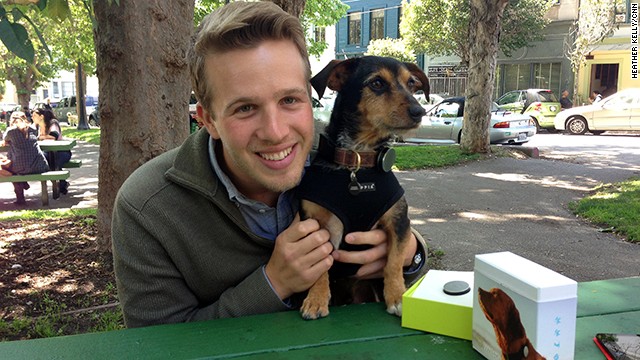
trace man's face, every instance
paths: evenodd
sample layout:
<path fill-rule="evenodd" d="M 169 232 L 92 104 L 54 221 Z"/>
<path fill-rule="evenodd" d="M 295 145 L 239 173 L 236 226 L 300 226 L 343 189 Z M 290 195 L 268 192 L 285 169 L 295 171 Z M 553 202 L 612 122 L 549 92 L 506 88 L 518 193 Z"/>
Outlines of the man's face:
<path fill-rule="evenodd" d="M 206 61 L 208 85 L 213 87 L 214 97 L 209 114 L 199 103 L 197 111 L 212 137 L 221 140 L 223 152 L 222 167 L 240 191 L 249 198 L 272 204 L 278 193 L 297 186 L 307 157 L 312 145 L 314 128 L 312 110 L 308 90 L 308 82 L 302 60 L 294 44 L 289 41 L 266 41 L 257 48 L 233 50 L 222 54 L 210 55 Z"/>

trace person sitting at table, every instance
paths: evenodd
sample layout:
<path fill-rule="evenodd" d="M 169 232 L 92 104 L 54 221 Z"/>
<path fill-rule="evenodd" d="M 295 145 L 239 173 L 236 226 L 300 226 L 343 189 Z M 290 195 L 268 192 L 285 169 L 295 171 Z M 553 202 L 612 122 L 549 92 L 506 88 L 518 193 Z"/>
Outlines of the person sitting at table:
<path fill-rule="evenodd" d="M 208 15 L 196 31 L 188 56 L 193 90 L 198 98 L 197 113 L 205 127 L 190 135 L 180 147 L 160 155 L 142 165 L 122 184 L 115 201 L 112 222 L 113 259 L 118 293 L 126 326 L 135 327 L 277 312 L 298 308 L 306 292 L 336 261 L 360 265 L 354 279 L 372 279 L 380 285 L 388 251 L 386 233 L 379 229 L 346 234 L 346 241 L 351 244 L 371 245 L 366 250 L 352 251 L 333 249 L 328 232 L 314 219 L 300 220 L 297 215 L 299 203 L 295 193 L 314 141 L 314 127 L 309 80 L 311 73 L 304 32 L 299 20 L 271 2 L 231 2 Z M 413 231 L 404 258 L 406 284 L 410 285 L 426 272 L 426 244 L 420 235 Z M 343 287 L 344 291 L 332 291 L 332 305 L 357 302 L 371 287 Z"/>
<path fill-rule="evenodd" d="M 46 172 L 50 169 L 44 154 L 38 145 L 37 140 L 37 130 L 31 126 L 29 121 L 24 113 L 20 111 L 16 111 L 11 114 L 10 121 L 10 126 L 7 130 L 2 144 L 9 147 L 7 158 L 4 162 L 3 169 L 14 175 L 23 175 Z M 13 184 L 16 197 L 16 204 L 21 205 L 25 204 L 24 191 L 30 188 L 28 182 L 14 182 Z"/>
<path fill-rule="evenodd" d="M 32 115 L 32 119 L 37 126 L 39 133 L 38 140 L 63 140 L 62 131 L 60 125 L 53 112 L 48 109 L 38 108 L 33 111 Z M 61 166 L 66 163 L 71 159 L 72 155 L 71 151 L 67 150 L 68 151 L 52 151 L 44 152 L 47 158 L 50 166 L 50 170 L 62 170 Z M 69 183 L 65 180 L 59 180 L 59 190 L 61 194 L 67 194 Z"/>

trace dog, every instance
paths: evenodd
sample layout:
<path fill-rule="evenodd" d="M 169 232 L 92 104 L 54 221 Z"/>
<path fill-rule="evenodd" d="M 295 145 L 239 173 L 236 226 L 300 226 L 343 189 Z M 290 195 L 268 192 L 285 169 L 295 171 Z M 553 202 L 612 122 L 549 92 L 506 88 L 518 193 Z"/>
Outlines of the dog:
<path fill-rule="evenodd" d="M 502 290 L 498 288 L 493 288 L 489 291 L 479 288 L 478 292 L 479 297 L 478 300 L 486 318 L 493 326 L 497 341 L 502 353 L 502 360 L 545 360 L 547 359 L 537 352 L 531 343 L 522 324 L 518 310 L 510 296 Z"/>
<path fill-rule="evenodd" d="M 395 156 L 393 149 L 388 147 L 390 139 L 418 126 L 426 112 L 412 94 L 421 89 L 428 98 L 429 82 L 423 71 L 414 64 L 401 62 L 391 58 L 367 56 L 366 57 L 332 61 L 319 73 L 311 79 L 311 84 L 321 98 L 327 88 L 338 92 L 329 123 L 321 135 L 317 155 L 310 166 L 306 168 L 304 176 L 297 190 L 301 199 L 301 218 L 314 218 L 329 232 L 333 247 L 350 250 L 357 248 L 342 241 L 344 234 L 355 231 L 366 231 L 375 227 L 386 231 L 389 247 L 388 257 L 384 272 L 384 296 L 388 313 L 400 316 L 402 295 L 405 290 L 403 275 L 403 263 L 407 239 L 411 234 L 404 191 L 391 171 Z M 330 284 L 329 273 L 325 273 L 309 290 L 300 310 L 304 319 L 315 319 L 327 316 L 330 297 Z M 336 276 L 348 277 L 356 272 L 358 267 L 335 262 L 331 270 L 332 278 Z"/>

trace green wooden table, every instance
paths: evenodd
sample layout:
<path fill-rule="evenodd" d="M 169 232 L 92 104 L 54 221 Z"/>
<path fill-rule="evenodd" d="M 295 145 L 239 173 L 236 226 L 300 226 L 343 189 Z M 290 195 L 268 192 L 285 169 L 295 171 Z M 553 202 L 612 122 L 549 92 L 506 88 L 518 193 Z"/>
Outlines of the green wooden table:
<path fill-rule="evenodd" d="M 74 138 L 70 140 L 47 140 L 37 141 L 42 151 L 62 151 L 71 150 L 78 144 Z M 4 152 L 8 151 L 9 147 L 7 146 L 0 146 L 0 152 Z"/>
<path fill-rule="evenodd" d="M 0 358 L 13 359 L 191 359 L 196 358 L 219 359 L 452 359 L 484 359 L 473 348 L 469 341 L 402 328 L 399 318 L 386 314 L 383 304 L 367 304 L 332 308 L 329 317 L 314 321 L 303 321 L 297 312 L 290 312 L 181 324 L 163 325 L 144 328 L 41 339 L 0 343 Z M 575 360 L 604 358 L 591 339 L 597 332 L 618 332 L 639 333 L 640 328 L 640 277 L 579 283 Z"/>

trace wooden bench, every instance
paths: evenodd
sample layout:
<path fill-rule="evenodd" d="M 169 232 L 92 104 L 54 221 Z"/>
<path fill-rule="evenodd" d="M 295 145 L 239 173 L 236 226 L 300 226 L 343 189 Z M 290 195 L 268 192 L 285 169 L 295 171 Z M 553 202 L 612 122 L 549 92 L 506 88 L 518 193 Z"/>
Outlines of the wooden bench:
<path fill-rule="evenodd" d="M 71 160 L 61 166 L 61 168 L 80 168 L 82 165 L 82 160 Z"/>
<path fill-rule="evenodd" d="M 42 205 L 47 206 L 49 202 L 47 182 L 52 180 L 53 186 L 53 199 L 58 199 L 59 195 L 58 181 L 68 179 L 71 173 L 67 170 L 60 171 L 51 171 L 39 174 L 19 175 L 15 175 L 7 177 L 0 177 L 0 183 L 9 182 L 19 182 L 40 181 L 42 189 L 41 193 Z"/>

